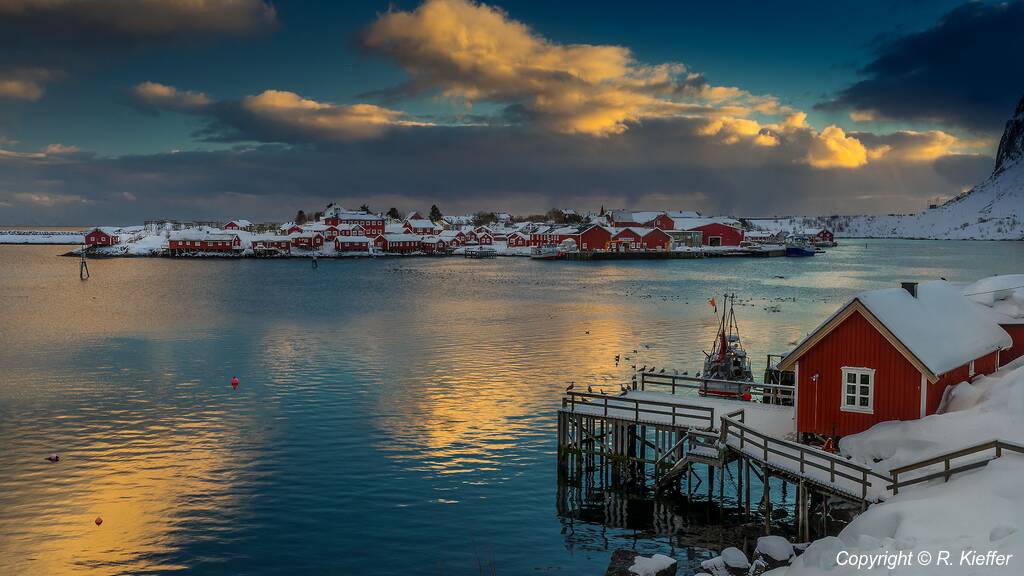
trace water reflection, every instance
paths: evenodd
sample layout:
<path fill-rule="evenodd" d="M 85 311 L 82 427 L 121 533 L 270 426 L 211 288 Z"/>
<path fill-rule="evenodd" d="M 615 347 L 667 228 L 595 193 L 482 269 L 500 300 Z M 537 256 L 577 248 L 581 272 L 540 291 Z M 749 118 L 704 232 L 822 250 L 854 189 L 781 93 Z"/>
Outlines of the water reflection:
<path fill-rule="evenodd" d="M 858 290 L 942 275 L 956 281 L 1011 270 L 1024 256 L 1019 244 L 958 244 L 952 255 L 920 242 L 846 244 L 816 259 L 736 260 L 569 264 L 509 260 L 421 259 L 322 263 L 315 271 L 302 261 L 235 262 L 116 259 L 91 262 L 93 280 L 79 283 L 75 260 L 55 257 L 64 247 L 0 247 L 0 500 L 0 574 L 148 573 L 180 570 L 192 573 L 476 573 L 480 557 L 493 558 L 506 574 L 558 569 L 567 573 L 600 573 L 611 549 L 619 545 L 702 557 L 700 509 L 584 495 L 580 505 L 558 505 L 553 412 L 568 381 L 615 391 L 633 364 L 698 371 L 718 320 L 706 299 L 718 293 L 737 292 L 740 329 L 759 372 L 766 353 L 782 351 Z M 625 509 L 624 524 L 598 520 L 606 511 Z M 42 458 L 55 450 L 67 459 L 53 466 Z M 242 380 L 234 392 L 227 383 L 233 374 Z"/>

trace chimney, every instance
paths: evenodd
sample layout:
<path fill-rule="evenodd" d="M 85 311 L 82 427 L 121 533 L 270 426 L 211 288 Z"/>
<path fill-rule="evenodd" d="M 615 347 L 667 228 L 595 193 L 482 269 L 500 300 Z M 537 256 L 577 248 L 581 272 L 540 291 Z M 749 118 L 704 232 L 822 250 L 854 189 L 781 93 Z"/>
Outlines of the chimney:
<path fill-rule="evenodd" d="M 902 288 L 906 290 L 910 295 L 916 298 L 917 296 L 917 292 L 918 282 L 902 282 L 901 284 Z"/>

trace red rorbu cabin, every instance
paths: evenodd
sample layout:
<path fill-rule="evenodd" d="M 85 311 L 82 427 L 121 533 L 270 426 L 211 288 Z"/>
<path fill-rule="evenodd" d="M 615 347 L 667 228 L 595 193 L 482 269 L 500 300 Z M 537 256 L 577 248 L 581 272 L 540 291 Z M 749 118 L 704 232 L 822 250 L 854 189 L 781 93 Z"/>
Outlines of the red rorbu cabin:
<path fill-rule="evenodd" d="M 364 236 L 350 236 L 342 235 L 334 238 L 335 250 L 339 252 L 369 252 L 370 247 L 372 240 Z"/>
<path fill-rule="evenodd" d="M 528 235 L 522 232 L 517 231 L 508 235 L 506 241 L 508 247 L 524 247 L 530 245 L 530 240 Z"/>
<path fill-rule="evenodd" d="M 645 251 L 667 251 L 671 249 L 672 239 L 663 229 L 655 228 L 647 231 L 642 238 L 642 245 Z"/>
<path fill-rule="evenodd" d="M 168 251 L 173 255 L 197 253 L 234 253 L 242 250 L 240 237 L 234 234 L 216 233 L 208 233 L 201 231 L 184 230 L 172 232 L 168 239 Z"/>
<path fill-rule="evenodd" d="M 115 228 L 98 228 L 91 229 L 85 236 L 85 243 L 87 247 L 100 246 L 109 246 L 119 244 L 119 236 Z"/>
<path fill-rule="evenodd" d="M 944 281 L 905 283 L 903 288 L 875 290 L 859 294 L 822 324 L 781 361 L 779 369 L 794 372 L 796 387 L 797 432 L 804 438 L 811 435 L 840 437 L 861 432 L 880 422 L 921 418 L 937 412 L 948 387 L 997 370 L 1000 351 L 1012 345 L 1009 335 L 962 295 L 961 291 Z"/>
<path fill-rule="evenodd" d="M 274 235 L 258 236 L 252 239 L 251 244 L 253 252 L 257 255 L 274 255 L 289 254 L 291 250 L 291 240 L 289 236 Z"/>
<path fill-rule="evenodd" d="M 318 232 L 304 232 L 302 233 L 293 233 L 289 235 L 293 247 L 306 250 L 319 250 L 324 245 L 324 236 Z"/>

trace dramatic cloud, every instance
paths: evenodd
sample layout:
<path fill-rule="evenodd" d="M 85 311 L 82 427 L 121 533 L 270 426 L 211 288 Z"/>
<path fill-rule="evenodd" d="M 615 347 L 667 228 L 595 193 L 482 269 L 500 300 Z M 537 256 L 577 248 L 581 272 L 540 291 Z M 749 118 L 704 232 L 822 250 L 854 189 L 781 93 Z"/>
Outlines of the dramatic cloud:
<path fill-rule="evenodd" d="M 911 131 L 898 131 L 893 133 L 879 135 L 866 132 L 857 132 L 851 134 L 872 150 L 873 156 L 891 161 L 910 162 L 931 162 L 945 156 L 984 149 L 990 144 L 985 141 L 971 140 L 965 141 L 951 134 L 937 130 L 923 132 Z"/>
<path fill-rule="evenodd" d="M 860 70 L 865 78 L 842 91 L 819 107 L 828 110 L 851 110 L 854 121 L 891 120 L 938 122 L 984 132 L 999 132 L 1024 90 L 1024 60 L 1021 56 L 1022 36 L 1024 32 L 1024 2 L 1019 1 L 996 3 L 970 2 L 956 8 L 947 14 L 934 26 L 923 31 L 880 41 L 875 59 Z"/>
<path fill-rule="evenodd" d="M 414 11 L 385 13 L 364 32 L 363 45 L 370 50 L 390 57 L 409 74 L 410 82 L 384 94 L 392 96 L 406 96 L 432 92 L 471 105 L 476 102 L 492 102 L 506 105 L 508 116 L 529 121 L 561 133 L 578 133 L 600 136 L 623 133 L 628 125 L 645 119 L 697 114 L 714 110 L 718 105 L 728 105 L 730 116 L 755 112 L 775 113 L 782 109 L 774 98 L 755 96 L 737 88 L 709 86 L 701 75 L 688 72 L 681 63 L 648 65 L 637 62 L 627 48 L 616 46 L 558 44 L 540 36 L 499 9 L 465 0 L 428 0 Z"/>
<path fill-rule="evenodd" d="M 366 104 L 343 105 L 319 102 L 288 91 L 267 90 L 257 95 L 248 96 L 239 101 L 215 101 L 204 93 L 179 90 L 174 87 L 152 82 L 145 82 L 135 86 L 131 91 L 134 103 L 146 110 L 190 113 L 205 118 L 209 124 L 199 132 L 203 138 L 216 141 L 241 141 L 311 143 L 335 142 L 375 137 L 390 127 L 420 125 L 424 124 L 406 119 L 403 113 L 376 105 Z"/>
<path fill-rule="evenodd" d="M 20 68 L 6 71 L 0 70 L 0 99 L 9 99 L 34 101 L 40 99 L 45 94 L 45 84 L 59 78 L 59 73 L 43 68 Z"/>
<path fill-rule="evenodd" d="M 109 35 L 134 38 L 173 38 L 182 35 L 241 35 L 268 28 L 275 23 L 276 13 L 273 6 L 261 0 L 0 0 L 0 18 L 19 27 L 27 27 L 52 39 L 69 38 L 79 39 L 94 35 Z"/>
<path fill-rule="evenodd" d="M 529 127 L 438 127 L 386 131 L 374 138 L 340 141 L 325 147 L 269 145 L 209 152 L 188 152 L 109 158 L 79 154 L 0 158 L 0 201 L 12 204 L 0 213 L 0 223 L 94 224 L 99 223 L 134 223 L 150 217 L 211 219 L 245 217 L 270 220 L 287 218 L 299 208 L 310 210 L 335 200 L 355 206 L 367 202 L 375 208 L 423 209 L 436 202 L 447 214 L 490 208 L 530 214 L 565 204 L 583 209 L 605 206 L 694 208 L 710 214 L 751 215 L 884 212 L 922 209 L 934 196 L 952 197 L 991 172 L 992 158 L 945 156 L 933 162 L 902 163 L 871 162 L 856 169 L 821 169 L 795 160 L 806 153 L 807 132 L 795 132 L 775 146 L 761 146 L 750 140 L 720 145 L 699 134 L 707 119 L 652 119 L 612 138 L 539 132 Z M 27 201 L 26 193 L 82 198 L 86 203 L 58 202 L 45 206 Z"/>

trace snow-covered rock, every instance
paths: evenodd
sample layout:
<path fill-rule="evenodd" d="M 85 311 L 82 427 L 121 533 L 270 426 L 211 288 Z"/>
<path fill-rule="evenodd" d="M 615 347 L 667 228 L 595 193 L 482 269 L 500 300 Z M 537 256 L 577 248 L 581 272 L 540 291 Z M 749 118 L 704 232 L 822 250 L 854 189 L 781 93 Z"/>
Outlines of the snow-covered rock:
<path fill-rule="evenodd" d="M 715 576 L 734 576 L 745 575 L 750 568 L 750 564 L 745 554 L 737 548 L 733 547 L 728 547 L 723 550 L 720 556 L 702 562 L 700 566 Z"/>
<path fill-rule="evenodd" d="M 629 567 L 630 572 L 639 576 L 661 576 L 666 573 L 675 574 L 676 559 L 660 554 L 656 554 L 649 558 L 642 556 L 635 557 L 634 564 Z"/>
<path fill-rule="evenodd" d="M 761 554 L 776 561 L 788 561 L 794 556 L 794 549 L 791 543 L 781 536 L 765 536 L 758 538 L 757 542 L 756 551 Z"/>

